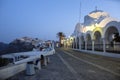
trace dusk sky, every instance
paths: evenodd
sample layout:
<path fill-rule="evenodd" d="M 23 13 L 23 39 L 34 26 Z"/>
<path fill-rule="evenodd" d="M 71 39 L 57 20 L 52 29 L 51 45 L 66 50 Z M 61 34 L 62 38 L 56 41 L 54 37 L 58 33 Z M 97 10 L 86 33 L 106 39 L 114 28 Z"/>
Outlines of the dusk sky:
<path fill-rule="evenodd" d="M 0 38 L 0 42 L 4 42 L 8 43 L 17 38 L 18 38 L 26 36 L 35 38 L 39 38 L 43 40 L 58 40 L 56 37 L 56 33 L 59 32 L 64 32 L 66 36 L 68 36 L 72 34 L 74 30 L 75 26 L 79 20 L 80 5 L 80 1 L 82 5 L 81 8 L 81 22 L 83 22 L 84 16 L 88 14 L 90 12 L 94 10 L 95 10 L 95 6 L 97 6 L 98 10 L 102 10 L 108 12 L 111 16 L 120 20 L 120 0 L 79 0 L 0 0 Z"/>

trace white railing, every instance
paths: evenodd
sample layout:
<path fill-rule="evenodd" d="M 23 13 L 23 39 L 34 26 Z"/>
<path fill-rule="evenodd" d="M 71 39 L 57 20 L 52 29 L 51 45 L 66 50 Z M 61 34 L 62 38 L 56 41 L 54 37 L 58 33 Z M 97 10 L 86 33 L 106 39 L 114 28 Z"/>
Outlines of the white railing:
<path fill-rule="evenodd" d="M 26 69 L 26 63 L 22 63 L 24 64 L 14 65 L 10 65 L 3 68 L 0 68 L 0 80 L 4 80 L 12 76 L 13 76 L 18 73 Z"/>
<path fill-rule="evenodd" d="M 13 59 L 13 63 L 16 64 L 27 63 L 25 62 L 33 61 L 39 58 L 41 58 L 41 55 L 46 56 L 53 55 L 55 52 L 56 51 L 52 48 L 51 50 L 39 51 L 34 51 L 26 52 L 14 53 L 3 55 L 1 56 L 4 58 L 9 58 Z M 28 58 L 21 59 L 22 56 L 24 56 Z"/>
<path fill-rule="evenodd" d="M 3 55 L 1 56 L 4 58 L 12 58 L 13 60 L 13 64 L 14 62 L 13 66 L 3 67 L 5 68 L 0 69 L 0 80 L 6 79 L 24 70 L 25 70 L 26 66 L 26 63 L 29 62 L 33 61 L 34 62 L 42 57 L 41 56 L 41 55 L 46 56 L 52 55 L 56 52 L 55 51 L 52 47 L 50 50 L 40 51 L 34 51 L 26 52 L 14 53 Z M 23 56 L 27 58 L 22 58 L 20 57 L 24 57 Z"/>

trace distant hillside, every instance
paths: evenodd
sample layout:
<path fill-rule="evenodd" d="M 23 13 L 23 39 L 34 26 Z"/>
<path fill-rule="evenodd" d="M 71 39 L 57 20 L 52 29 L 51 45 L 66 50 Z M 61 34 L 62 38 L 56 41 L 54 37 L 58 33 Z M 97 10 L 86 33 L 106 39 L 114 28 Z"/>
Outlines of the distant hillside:
<path fill-rule="evenodd" d="M 0 43 L 0 51 L 5 50 L 7 48 L 8 48 L 9 45 L 5 43 L 1 42 Z"/>
<path fill-rule="evenodd" d="M 19 38 L 14 40 L 8 44 L 6 44 L 2 42 L 0 42 L 0 55 L 6 54 L 10 53 L 9 54 L 11 53 L 22 52 L 30 51 L 34 49 L 32 48 L 36 46 L 42 41 L 37 38 L 21 37 L 23 38 Z"/>

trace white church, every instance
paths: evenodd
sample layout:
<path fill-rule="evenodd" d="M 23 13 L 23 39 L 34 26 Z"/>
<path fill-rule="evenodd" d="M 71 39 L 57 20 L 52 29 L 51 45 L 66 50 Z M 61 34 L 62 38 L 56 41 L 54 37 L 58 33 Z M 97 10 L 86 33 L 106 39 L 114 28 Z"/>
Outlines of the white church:
<path fill-rule="evenodd" d="M 64 41 L 64 45 L 68 47 L 70 47 L 74 49 L 89 51 L 93 51 L 92 52 L 96 51 L 101 52 L 105 52 L 120 53 L 120 42 L 117 42 L 113 41 L 115 33 L 116 34 L 120 35 L 120 21 L 110 16 L 108 13 L 101 10 L 96 10 L 89 13 L 89 14 L 84 17 L 84 22 L 82 23 L 77 23 L 74 30 L 73 34 L 69 38 Z"/>

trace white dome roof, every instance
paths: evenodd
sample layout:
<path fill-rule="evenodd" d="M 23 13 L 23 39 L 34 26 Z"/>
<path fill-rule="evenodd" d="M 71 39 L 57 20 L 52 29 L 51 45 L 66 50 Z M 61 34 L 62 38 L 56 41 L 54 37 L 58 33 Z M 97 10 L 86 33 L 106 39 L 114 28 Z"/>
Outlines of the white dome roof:
<path fill-rule="evenodd" d="M 81 24 L 79 23 L 77 23 L 75 27 L 74 33 L 77 34 L 81 32 Z"/>
<path fill-rule="evenodd" d="M 96 18 L 97 19 L 101 17 L 109 17 L 109 14 L 108 13 L 101 10 L 96 10 L 91 12 L 87 15 L 93 18 Z"/>
<path fill-rule="evenodd" d="M 89 26 L 96 23 L 98 24 L 104 19 L 110 17 L 108 13 L 101 10 L 96 10 L 89 13 L 89 14 L 84 17 L 84 24 L 85 26 Z"/>

